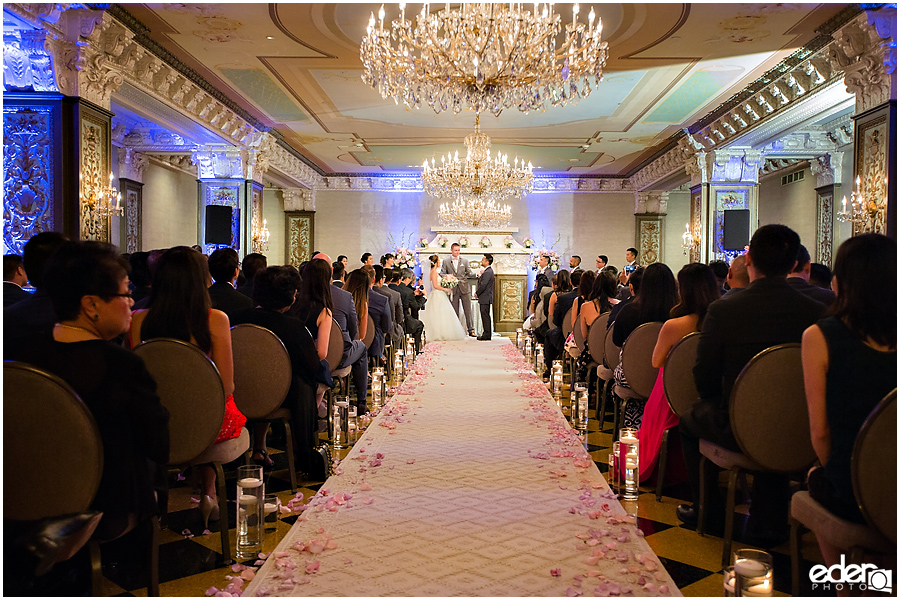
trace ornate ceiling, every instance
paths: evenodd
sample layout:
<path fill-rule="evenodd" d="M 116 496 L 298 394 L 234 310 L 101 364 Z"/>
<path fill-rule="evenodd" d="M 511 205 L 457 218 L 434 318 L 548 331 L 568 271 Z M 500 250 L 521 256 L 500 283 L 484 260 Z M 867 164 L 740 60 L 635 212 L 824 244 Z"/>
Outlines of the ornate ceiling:
<path fill-rule="evenodd" d="M 148 28 L 147 36 L 200 75 L 262 125 L 276 131 L 324 175 L 414 172 L 423 159 L 463 148 L 462 138 L 474 128 L 473 113 L 435 115 L 430 109 L 410 111 L 362 83 L 359 45 L 371 12 L 376 12 L 381 4 L 131 4 L 118 6 Z M 594 4 L 593 9 L 603 19 L 604 37 L 610 48 L 604 83 L 580 104 L 525 115 L 515 111 L 481 117 L 482 130 L 492 137 L 494 149 L 532 161 L 539 173 L 615 177 L 629 176 L 682 128 L 691 126 L 815 38 L 819 27 L 846 8 L 847 4 Z M 114 101 L 122 108 L 128 130 L 153 110 L 141 111 L 139 99 L 120 93 Z M 173 133 L 203 142 L 185 128 Z M 563 15 L 571 14 L 570 5 L 555 5 Z M 389 18 L 396 12 L 396 5 L 385 6 Z"/>

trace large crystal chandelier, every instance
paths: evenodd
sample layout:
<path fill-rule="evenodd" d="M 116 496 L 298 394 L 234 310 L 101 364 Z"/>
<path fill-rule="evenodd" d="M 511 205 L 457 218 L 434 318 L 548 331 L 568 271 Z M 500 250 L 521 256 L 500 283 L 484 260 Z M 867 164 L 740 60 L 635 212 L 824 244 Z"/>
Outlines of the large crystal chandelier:
<path fill-rule="evenodd" d="M 497 115 L 505 108 L 514 107 L 525 113 L 544 110 L 547 105 L 564 106 L 569 102 L 575 104 L 602 80 L 602 69 L 607 59 L 607 43 L 601 41 L 601 25 L 592 8 L 586 23 L 578 22 L 579 4 L 573 4 L 571 22 L 565 22 L 551 4 L 534 3 L 532 10 L 519 3 L 462 3 L 453 9 L 448 1 L 443 10 L 430 11 L 427 2 L 419 14 L 408 20 L 405 14 L 405 4 L 401 2 L 399 19 L 391 21 L 386 29 L 384 6 L 380 9 L 377 22 L 373 13 L 360 49 L 361 59 L 364 66 L 363 81 L 379 91 L 383 98 L 390 96 L 412 109 L 426 103 L 437 113 L 450 109 L 457 114 L 464 108 Z"/>
<path fill-rule="evenodd" d="M 424 161 L 422 178 L 425 191 L 434 197 L 452 199 L 452 203 L 442 203 L 439 209 L 439 218 L 443 225 L 462 227 L 496 228 L 508 225 L 511 217 L 511 209 L 504 202 L 522 197 L 533 190 L 533 165 L 515 157 L 513 165 L 509 163 L 507 155 L 498 152 L 492 160 L 490 154 L 491 142 L 490 137 L 480 131 L 479 122 L 480 115 L 476 115 L 475 132 L 468 135 L 464 140 L 467 150 L 465 158 L 461 160 L 458 152 L 441 158 L 441 164 L 437 165 L 434 158 Z"/>

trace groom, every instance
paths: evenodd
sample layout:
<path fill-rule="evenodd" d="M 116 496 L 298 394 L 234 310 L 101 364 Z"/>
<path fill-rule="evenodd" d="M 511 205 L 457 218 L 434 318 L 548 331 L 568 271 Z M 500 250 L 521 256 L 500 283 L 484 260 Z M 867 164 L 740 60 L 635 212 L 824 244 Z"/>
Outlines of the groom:
<path fill-rule="evenodd" d="M 493 257 L 492 254 L 484 254 L 480 264 L 484 267 L 484 270 L 478 278 L 476 289 L 475 296 L 478 301 L 481 319 L 483 326 L 483 334 L 477 339 L 481 341 L 489 341 L 492 336 L 492 324 L 490 311 L 493 300 L 494 276 L 492 268 Z"/>
<path fill-rule="evenodd" d="M 460 258 L 461 246 L 454 242 L 451 246 L 451 256 L 443 260 L 440 275 L 451 274 L 457 277 L 459 284 L 451 290 L 450 298 L 454 313 L 458 318 L 460 299 L 462 301 L 468 333 L 470 337 L 475 337 L 470 310 L 470 288 L 467 279 L 474 274 L 468 265 L 468 262 Z"/>

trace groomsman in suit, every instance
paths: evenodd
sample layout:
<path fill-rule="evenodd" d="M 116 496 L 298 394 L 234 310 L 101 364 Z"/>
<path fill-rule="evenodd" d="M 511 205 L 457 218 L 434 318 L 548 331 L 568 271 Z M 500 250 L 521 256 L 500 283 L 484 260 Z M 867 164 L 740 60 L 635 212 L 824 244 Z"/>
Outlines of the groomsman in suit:
<path fill-rule="evenodd" d="M 451 256 L 443 260 L 440 275 L 451 274 L 458 278 L 459 284 L 452 289 L 450 296 L 451 304 L 456 315 L 458 315 L 460 300 L 462 302 L 469 336 L 475 337 L 474 329 L 472 323 L 470 304 L 470 289 L 468 281 L 468 277 L 474 277 L 474 273 L 470 268 L 467 261 L 460 257 L 461 248 L 458 243 L 452 243 L 451 248 Z"/>
<path fill-rule="evenodd" d="M 492 322 L 490 312 L 493 301 L 494 275 L 492 268 L 493 257 L 492 254 L 484 254 L 481 263 L 484 269 L 478 280 L 475 293 L 475 297 L 478 301 L 481 319 L 483 327 L 483 334 L 476 339 L 482 341 L 489 341 L 492 336 Z"/>
<path fill-rule="evenodd" d="M 582 261 L 581 257 L 577 255 L 573 255 L 570 259 L 570 265 L 571 273 L 573 274 L 576 272 L 584 272 L 580 265 Z"/>
<path fill-rule="evenodd" d="M 605 255 L 598 255 L 596 262 L 596 273 L 598 274 L 607 266 L 608 262 L 608 257 Z"/>
<path fill-rule="evenodd" d="M 548 281 L 552 281 L 553 272 L 549 265 L 549 257 L 545 256 L 541 256 L 539 259 L 539 267 L 536 275 L 539 274 L 543 274 L 547 277 Z"/>

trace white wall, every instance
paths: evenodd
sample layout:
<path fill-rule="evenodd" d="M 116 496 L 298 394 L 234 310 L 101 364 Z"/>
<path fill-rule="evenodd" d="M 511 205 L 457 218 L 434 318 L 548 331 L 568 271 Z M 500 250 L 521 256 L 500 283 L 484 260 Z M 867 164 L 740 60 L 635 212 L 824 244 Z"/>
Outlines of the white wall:
<path fill-rule="evenodd" d="M 676 275 L 679 269 L 688 262 L 689 256 L 685 255 L 682 248 L 683 240 L 682 236 L 685 231 L 685 226 L 690 220 L 690 191 L 669 191 L 665 233 L 665 246 L 663 260 L 672 270 Z"/>
<path fill-rule="evenodd" d="M 191 246 L 198 243 L 198 186 L 196 178 L 177 170 L 163 166 L 152 161 L 145 168 L 143 175 L 144 184 L 142 194 L 143 219 L 142 242 L 144 251 L 181 245 Z"/>
<path fill-rule="evenodd" d="M 781 186 L 781 176 L 795 172 L 790 168 L 761 180 L 759 187 L 759 225 L 774 224 L 783 224 L 797 232 L 803 244 L 814 253 L 816 241 L 817 217 L 816 179 L 807 166 L 803 180 Z"/>
<path fill-rule="evenodd" d="M 266 188 L 263 193 L 262 205 L 263 209 L 263 218 L 267 221 L 266 225 L 270 233 L 268 250 L 262 254 L 266 254 L 268 264 L 273 266 L 285 264 L 286 260 L 285 227 L 284 206 L 281 193 Z"/>

